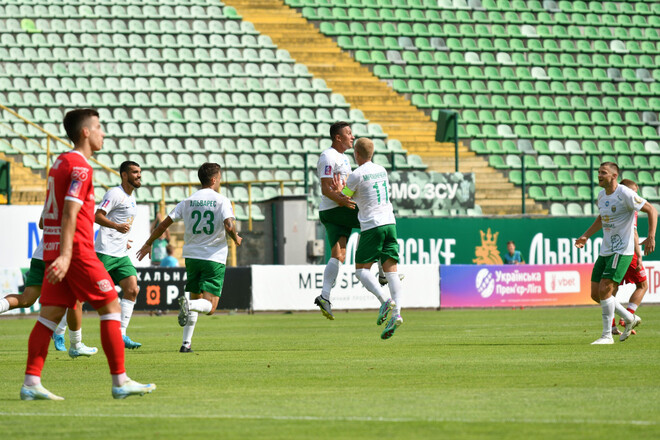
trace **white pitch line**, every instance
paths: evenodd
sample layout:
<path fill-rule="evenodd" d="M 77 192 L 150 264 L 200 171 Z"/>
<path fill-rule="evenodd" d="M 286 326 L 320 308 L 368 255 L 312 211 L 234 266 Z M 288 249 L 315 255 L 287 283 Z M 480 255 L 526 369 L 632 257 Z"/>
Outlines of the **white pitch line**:
<path fill-rule="evenodd" d="M 77 413 L 9 412 L 0 412 L 0 416 L 29 417 L 64 417 L 115 418 L 174 419 L 197 418 L 201 419 L 274 420 L 304 421 L 345 422 L 380 422 L 403 423 L 417 423 L 421 422 L 434 423 L 466 423 L 471 424 L 486 423 L 549 424 L 584 424 L 653 426 L 658 425 L 658 421 L 638 420 L 606 420 L 584 419 L 520 419 L 516 418 L 504 419 L 475 419 L 443 417 L 435 418 L 398 418 L 376 417 L 352 417 L 302 416 L 286 416 L 215 414 L 202 415 L 170 414 L 162 415 L 140 414 L 91 414 L 85 415 Z"/>

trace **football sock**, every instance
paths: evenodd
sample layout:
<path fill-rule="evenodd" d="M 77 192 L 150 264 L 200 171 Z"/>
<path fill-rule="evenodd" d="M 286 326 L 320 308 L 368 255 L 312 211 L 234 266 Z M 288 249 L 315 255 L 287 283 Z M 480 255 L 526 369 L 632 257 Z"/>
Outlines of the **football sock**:
<path fill-rule="evenodd" d="M 118 387 L 123 385 L 129 379 L 126 373 L 124 372 L 125 373 L 117 374 L 112 374 L 112 380 L 113 386 L 117 386 Z"/>
<path fill-rule="evenodd" d="M 48 352 L 51 336 L 56 325 L 55 323 L 40 316 L 37 321 L 29 337 L 28 346 L 28 356 L 25 374 L 40 377 Z"/>
<path fill-rule="evenodd" d="M 213 306 L 211 302 L 207 300 L 202 298 L 203 299 L 198 299 L 189 301 L 189 310 L 192 312 L 198 312 L 206 314 L 212 311 Z"/>
<path fill-rule="evenodd" d="M 126 334 L 126 330 L 129 324 L 133 311 L 136 302 L 126 299 L 122 299 L 120 303 L 121 309 L 121 330 L 122 336 Z"/>
<path fill-rule="evenodd" d="M 625 308 L 615 299 L 614 300 L 614 305 L 617 316 L 618 315 L 623 318 L 626 322 L 631 322 L 634 318 L 632 314 Z"/>
<path fill-rule="evenodd" d="M 76 349 L 80 348 L 80 347 L 82 340 L 82 329 L 74 330 L 69 329 L 70 347 Z"/>
<path fill-rule="evenodd" d="M 121 332 L 120 325 L 121 315 L 118 313 L 109 313 L 100 316 L 100 329 L 102 346 L 108 362 L 111 374 L 118 375 L 125 373 L 124 358 L 124 344 Z"/>
<path fill-rule="evenodd" d="M 68 308 L 67 310 L 57 326 L 54 332 L 55 334 L 60 335 L 64 335 L 65 331 L 67 327 L 67 318 Z"/>
<path fill-rule="evenodd" d="M 388 298 L 385 297 L 383 290 L 374 274 L 368 269 L 356 269 L 356 275 L 365 288 L 370 292 L 383 304 Z"/>
<path fill-rule="evenodd" d="M 9 310 L 9 302 L 5 298 L 1 298 L 3 299 L 0 299 L 0 313 L 3 313 Z"/>
<path fill-rule="evenodd" d="M 198 317 L 198 312 L 191 311 L 188 316 L 188 323 L 184 326 L 183 331 L 183 336 L 182 345 L 188 348 L 191 346 L 191 342 L 195 327 Z"/>
<path fill-rule="evenodd" d="M 635 314 L 638 307 L 638 305 L 634 303 L 630 302 L 632 303 L 629 303 L 627 309 L 630 313 Z"/>
<path fill-rule="evenodd" d="M 321 294 L 322 298 L 329 301 L 330 297 L 330 292 L 336 280 L 341 264 L 339 260 L 335 258 L 331 258 L 328 262 L 324 271 L 322 292 Z"/>
<path fill-rule="evenodd" d="M 613 328 L 616 327 L 616 321 L 615 317 L 612 321 L 612 326 Z"/>
<path fill-rule="evenodd" d="M 24 380 L 24 385 L 27 386 L 33 386 L 41 384 L 41 378 L 38 376 L 27 374 L 26 373 Z"/>
<path fill-rule="evenodd" d="M 614 297 L 611 297 L 605 300 L 601 300 L 600 303 L 602 310 L 603 333 L 602 336 L 607 337 L 611 337 L 611 323 L 614 316 L 615 307 L 614 304 L 616 301 Z"/>
<path fill-rule="evenodd" d="M 392 298 L 395 302 L 395 306 L 392 312 L 392 316 L 400 315 L 401 309 L 401 304 L 402 284 L 398 272 L 389 272 L 385 274 L 388 281 L 388 285 Z"/>

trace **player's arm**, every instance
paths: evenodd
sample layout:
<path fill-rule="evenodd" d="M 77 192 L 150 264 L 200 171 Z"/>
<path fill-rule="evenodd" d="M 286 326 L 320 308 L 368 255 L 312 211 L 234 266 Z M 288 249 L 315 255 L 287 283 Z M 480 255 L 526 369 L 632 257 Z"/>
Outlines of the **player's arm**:
<path fill-rule="evenodd" d="M 236 229 L 236 223 L 235 218 L 229 217 L 224 220 L 224 227 L 227 234 L 236 244 L 236 245 L 240 247 L 242 242 L 242 237 L 239 236 Z"/>
<path fill-rule="evenodd" d="M 589 237 L 590 237 L 602 228 L 602 219 L 600 215 L 599 215 L 590 227 L 583 233 L 581 237 L 576 240 L 575 245 L 578 248 L 583 248 L 587 241 Z"/>
<path fill-rule="evenodd" d="M 640 245 L 644 247 L 644 255 L 647 255 L 653 252 L 655 248 L 655 236 L 657 224 L 657 211 L 654 206 L 647 202 L 646 202 L 641 209 L 642 212 L 645 212 L 648 216 L 648 233 L 647 237 Z"/>
<path fill-rule="evenodd" d="M 95 222 L 100 225 L 106 227 L 113 229 L 125 234 L 129 232 L 131 227 L 131 223 L 117 223 L 112 221 L 107 218 L 107 213 L 102 209 L 97 209 L 95 216 Z"/>
<path fill-rule="evenodd" d="M 321 178 L 321 186 L 322 194 L 329 198 L 339 205 L 352 209 L 355 209 L 356 203 L 345 195 L 335 189 L 335 183 L 333 178 Z"/>
<path fill-rule="evenodd" d="M 77 216 L 83 204 L 69 200 L 65 200 L 62 212 L 60 244 L 60 254 L 46 270 L 46 276 L 49 282 L 53 284 L 60 282 L 66 275 L 68 271 L 72 257 L 73 241 L 77 223 Z"/>
<path fill-rule="evenodd" d="M 138 251 L 136 255 L 140 262 L 146 255 L 151 255 L 151 247 L 154 241 L 164 233 L 169 227 L 173 222 L 172 217 L 166 216 L 153 231 L 152 233 L 145 243 Z"/>

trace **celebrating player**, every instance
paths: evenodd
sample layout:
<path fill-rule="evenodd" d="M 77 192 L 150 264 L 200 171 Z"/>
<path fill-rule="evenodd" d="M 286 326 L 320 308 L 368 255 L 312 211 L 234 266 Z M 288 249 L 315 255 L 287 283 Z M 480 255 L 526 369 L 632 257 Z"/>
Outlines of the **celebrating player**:
<path fill-rule="evenodd" d="M 617 183 L 619 167 L 614 162 L 603 162 L 599 168 L 598 176 L 599 186 L 604 189 L 598 194 L 598 206 L 600 215 L 582 236 L 576 240 L 575 247 L 582 248 L 590 237 L 602 227 L 603 231 L 603 240 L 598 258 L 592 271 L 591 296 L 595 301 L 600 303 L 602 310 L 603 333 L 601 337 L 591 344 L 597 345 L 614 343 L 612 336 L 612 325 L 615 311 L 625 320 L 625 328 L 619 339 L 625 341 L 637 325 L 641 322 L 641 318 L 628 312 L 614 297 L 622 280 L 632 261 L 634 253 L 634 214 L 640 210 L 648 214 L 649 228 L 647 237 L 642 244 L 646 255 L 654 251 L 657 220 L 657 211 L 653 206 L 630 189 Z"/>
<path fill-rule="evenodd" d="M 93 247 L 94 199 L 94 189 L 92 183 L 93 170 L 88 161 L 94 152 L 101 150 L 104 136 L 97 111 L 90 109 L 78 109 L 66 113 L 63 126 L 74 145 L 73 150 L 59 155 L 48 175 L 46 200 L 43 213 L 44 223 L 44 259 L 46 270 L 42 291 L 40 315 L 29 337 L 27 364 L 25 378 L 20 394 L 21 400 L 64 400 L 41 385 L 41 373 L 45 362 L 52 333 L 67 309 L 75 306 L 76 300 L 87 301 L 100 315 L 102 345 L 108 361 L 112 378 L 112 396 L 118 400 L 132 395 L 150 393 L 157 387 L 153 384 L 140 384 L 128 378 L 124 365 L 124 348 L 120 328 L 120 314 L 121 310 L 111 278 L 97 257 Z"/>
<path fill-rule="evenodd" d="M 363 285 L 378 298 L 381 304 L 376 324 L 380 325 L 386 320 L 390 310 L 392 315 L 381 335 L 381 339 L 389 339 L 403 322 L 400 312 L 401 283 L 397 271 L 397 264 L 399 257 L 396 229 L 396 223 L 390 198 L 390 186 L 386 170 L 371 161 L 374 151 L 374 144 L 369 138 L 359 138 L 354 147 L 354 156 L 359 167 L 347 178 L 346 186 L 342 189 L 343 194 L 353 199 L 359 209 L 358 217 L 361 229 L 360 238 L 355 257 L 356 267 L 356 275 Z M 381 261 L 392 298 L 386 298 L 375 277 L 370 270 L 373 263 Z"/>
<path fill-rule="evenodd" d="M 136 162 L 126 161 L 120 165 L 121 184 L 109 190 L 104 196 L 95 214 L 95 222 L 101 225 L 95 244 L 95 249 L 98 257 L 112 278 L 113 282 L 121 287 L 123 294 L 120 304 L 121 308 L 121 332 L 125 348 L 134 349 L 139 348 L 142 344 L 134 341 L 125 334 L 132 315 L 139 289 L 137 282 L 137 272 L 128 255 L 128 250 L 131 246 L 128 234 L 137 213 L 137 206 L 133 191 L 141 186 L 141 168 Z"/>
<path fill-rule="evenodd" d="M 137 254 L 139 260 L 150 254 L 153 241 L 162 235 L 174 221 L 183 220 L 185 228 L 183 252 L 187 275 L 186 291 L 190 292 L 190 302 L 183 296 L 179 298 L 180 312 L 178 318 L 179 325 L 184 327 L 182 345 L 179 352 L 187 353 L 192 352 L 191 341 L 199 313 L 212 315 L 217 307 L 224 283 L 225 267 L 228 251 L 227 236 L 232 238 L 239 247 L 243 241 L 236 231 L 235 217 L 230 200 L 218 193 L 221 182 L 221 166 L 216 163 L 205 163 L 198 169 L 198 175 L 202 188 L 191 196 L 178 204 L 153 232 Z"/>

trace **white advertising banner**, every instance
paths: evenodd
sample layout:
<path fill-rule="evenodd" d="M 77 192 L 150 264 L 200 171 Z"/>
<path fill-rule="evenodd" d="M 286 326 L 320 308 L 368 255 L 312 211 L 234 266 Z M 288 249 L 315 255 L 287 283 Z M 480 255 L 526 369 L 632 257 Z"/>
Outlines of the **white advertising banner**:
<path fill-rule="evenodd" d="M 252 267 L 252 307 L 254 311 L 295 310 L 315 310 L 314 299 L 321 294 L 325 266 L 317 265 L 265 266 L 256 265 Z M 439 288 L 439 264 L 427 265 L 399 265 L 399 273 L 404 274 L 402 308 L 438 308 L 440 303 Z M 332 290 L 331 299 L 333 310 L 350 309 L 378 309 L 380 303 L 371 293 L 364 288 L 355 275 L 355 266 L 342 265 L 335 286 Z M 374 265 L 372 272 L 376 270 Z"/>
<path fill-rule="evenodd" d="M 1 221 L 0 234 L 0 267 L 20 267 L 25 268 L 29 267 L 31 257 L 42 238 L 43 234 L 38 225 L 43 205 L 0 205 L 0 217 Z M 134 254 L 150 235 L 150 208 L 141 204 L 138 208 L 138 213 L 129 236 L 132 241 L 132 249 L 128 251 L 135 267 L 150 266 L 150 261 L 147 257 L 141 262 L 137 261 Z M 95 231 L 100 227 L 95 224 Z"/>

